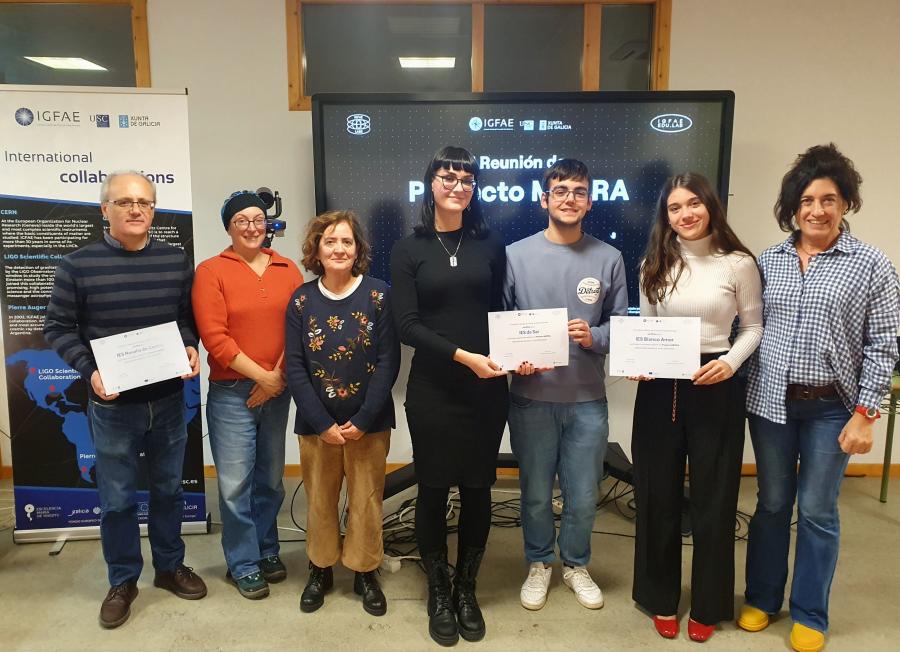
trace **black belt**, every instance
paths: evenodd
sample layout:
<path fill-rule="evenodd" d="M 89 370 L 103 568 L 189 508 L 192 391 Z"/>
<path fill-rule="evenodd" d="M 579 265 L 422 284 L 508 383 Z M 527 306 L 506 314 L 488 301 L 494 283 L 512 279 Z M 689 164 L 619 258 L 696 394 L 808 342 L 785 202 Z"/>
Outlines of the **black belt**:
<path fill-rule="evenodd" d="M 837 391 L 833 383 L 825 386 L 817 386 L 793 384 L 788 384 L 786 395 L 788 400 L 814 400 L 819 398 L 832 397 L 837 396 Z"/>

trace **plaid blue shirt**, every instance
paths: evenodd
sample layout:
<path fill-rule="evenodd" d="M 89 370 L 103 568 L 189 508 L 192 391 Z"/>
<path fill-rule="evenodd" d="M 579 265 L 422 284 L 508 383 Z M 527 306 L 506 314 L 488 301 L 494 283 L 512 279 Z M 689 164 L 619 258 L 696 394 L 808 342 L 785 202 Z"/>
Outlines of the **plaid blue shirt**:
<path fill-rule="evenodd" d="M 900 285 L 895 268 L 884 253 L 843 231 L 833 246 L 811 259 L 805 274 L 801 272 L 794 236 L 764 251 L 758 260 L 763 282 L 763 310 L 764 332 L 760 346 L 750 361 L 746 410 L 774 422 L 786 423 L 786 391 L 788 383 L 820 386 L 834 383 L 840 397 L 849 411 L 857 405 L 877 407 L 889 388 L 892 369 L 898 357 L 896 336 L 900 322 Z"/>

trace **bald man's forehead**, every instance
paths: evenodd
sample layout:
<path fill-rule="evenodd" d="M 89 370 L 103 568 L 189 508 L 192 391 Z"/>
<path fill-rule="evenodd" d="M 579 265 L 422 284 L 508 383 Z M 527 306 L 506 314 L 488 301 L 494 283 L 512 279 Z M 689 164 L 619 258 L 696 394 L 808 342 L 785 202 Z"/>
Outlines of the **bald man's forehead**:
<path fill-rule="evenodd" d="M 131 174 L 115 176 L 109 184 L 109 195 L 117 194 L 116 199 L 121 194 L 130 194 L 134 199 L 141 198 L 155 200 L 155 194 L 153 186 L 143 176 Z"/>

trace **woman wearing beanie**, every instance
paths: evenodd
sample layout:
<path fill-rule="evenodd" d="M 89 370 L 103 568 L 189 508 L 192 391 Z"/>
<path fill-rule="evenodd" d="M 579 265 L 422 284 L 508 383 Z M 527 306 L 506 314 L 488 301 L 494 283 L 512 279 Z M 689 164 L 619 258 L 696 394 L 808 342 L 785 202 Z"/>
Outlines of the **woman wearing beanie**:
<path fill-rule="evenodd" d="M 296 264 L 263 245 L 266 235 L 265 204 L 256 193 L 244 190 L 233 193 L 222 206 L 221 219 L 232 243 L 224 251 L 197 266 L 191 300 L 199 334 L 208 353 L 210 372 L 206 409 L 210 443 L 216 467 L 222 525 L 222 544 L 228 569 L 227 576 L 246 599 L 265 598 L 269 593 L 268 582 L 278 582 L 286 578 L 286 570 L 280 559 L 276 518 L 284 498 L 283 477 L 285 453 L 285 437 L 290 399 L 282 370 L 284 351 L 284 313 L 292 292 L 304 282 Z"/>

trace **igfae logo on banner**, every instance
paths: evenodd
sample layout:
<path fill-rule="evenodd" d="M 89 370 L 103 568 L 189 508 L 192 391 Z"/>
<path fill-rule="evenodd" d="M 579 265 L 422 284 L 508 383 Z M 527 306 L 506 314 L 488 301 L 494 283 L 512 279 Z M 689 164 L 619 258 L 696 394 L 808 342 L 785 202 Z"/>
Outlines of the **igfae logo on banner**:
<path fill-rule="evenodd" d="M 136 170 L 151 179 L 157 186 L 157 205 L 150 234 L 155 239 L 182 248 L 193 261 L 190 160 L 186 94 L 137 89 L 93 89 L 89 92 L 55 87 L 6 87 L 0 88 L 0 143 L 0 254 L 4 261 L 0 274 L 4 361 L 6 366 L 6 395 L 9 407 L 16 518 L 14 535 L 16 542 L 57 540 L 61 535 L 82 538 L 97 536 L 100 515 L 95 452 L 88 422 L 89 395 L 85 379 L 48 346 L 43 336 L 44 318 L 57 267 L 65 255 L 103 238 L 104 226 L 99 205 L 101 182 L 116 170 Z M 185 505 L 182 530 L 206 532 L 199 377 L 184 383 L 184 403 L 188 434 L 182 477 Z M 147 473 L 136 488 L 139 501 L 147 502 Z"/>
<path fill-rule="evenodd" d="M 22 126 L 29 126 L 33 124 L 37 126 L 47 126 L 64 127 L 79 126 L 81 123 L 81 112 L 69 109 L 64 110 L 58 109 L 34 109 L 27 107 L 19 107 L 14 113 L 16 122 Z"/>
<path fill-rule="evenodd" d="M 30 109 L 25 107 L 21 107 L 15 111 L 15 119 L 18 124 L 22 126 L 28 126 L 32 124 L 34 120 L 34 113 Z"/>

